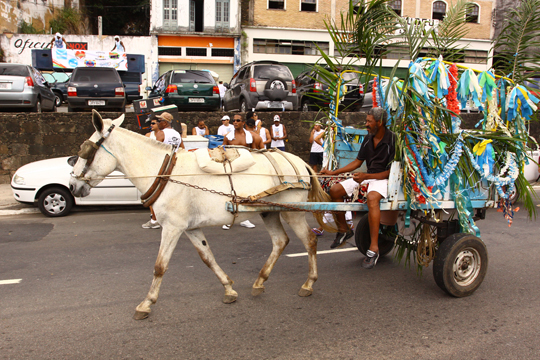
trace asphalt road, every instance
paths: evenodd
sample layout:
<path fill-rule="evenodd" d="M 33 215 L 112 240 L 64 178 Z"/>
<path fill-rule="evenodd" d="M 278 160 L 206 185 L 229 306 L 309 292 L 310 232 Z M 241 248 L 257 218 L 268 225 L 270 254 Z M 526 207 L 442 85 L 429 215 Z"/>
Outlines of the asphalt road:
<path fill-rule="evenodd" d="M 291 241 L 266 284 L 266 292 L 257 298 L 251 296 L 251 287 L 272 246 L 260 218 L 254 218 L 255 230 L 235 226 L 228 232 L 216 227 L 206 229 L 205 233 L 219 264 L 234 281 L 239 297 L 235 304 L 222 304 L 223 288 L 214 275 L 202 262 L 185 235 L 181 237 L 162 285 L 160 296 L 147 321 L 132 320 L 135 307 L 143 300 L 149 288 L 160 239 L 160 230 L 144 230 L 139 226 L 149 218 L 145 210 L 81 212 L 55 219 L 33 214 L 0 217 L 0 280 L 21 279 L 20 283 L 0 285 L 0 359 L 369 359 L 537 359 L 540 355 L 540 298 L 538 222 L 528 221 L 524 211 L 518 212 L 510 229 L 500 213 L 490 209 L 486 220 L 478 222 L 489 251 L 489 269 L 482 286 L 470 297 L 457 299 L 447 296 L 434 282 L 431 268 L 424 269 L 422 276 L 387 257 L 380 260 L 374 270 L 361 269 L 362 254 L 354 251 L 318 255 L 319 280 L 315 283 L 313 295 L 305 299 L 296 295 L 307 276 L 307 258 L 284 255 L 304 252 L 303 245 L 291 234 Z M 328 250 L 332 235 L 322 235 L 318 250 Z"/>

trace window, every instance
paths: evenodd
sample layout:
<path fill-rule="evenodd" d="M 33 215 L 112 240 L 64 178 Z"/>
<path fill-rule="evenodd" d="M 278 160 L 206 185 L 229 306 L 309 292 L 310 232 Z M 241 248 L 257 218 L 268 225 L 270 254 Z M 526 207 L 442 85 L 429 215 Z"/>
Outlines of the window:
<path fill-rule="evenodd" d="M 321 54 L 317 46 L 318 45 L 321 50 L 325 52 L 329 51 L 329 42 L 300 41 L 296 40 L 287 40 L 265 39 L 253 39 L 253 53 L 280 54 L 305 55 L 319 55 Z"/>
<path fill-rule="evenodd" d="M 471 23 L 478 23 L 479 21 L 479 6 L 475 4 L 471 4 L 468 8 L 467 10 L 466 17 L 466 22 Z"/>
<path fill-rule="evenodd" d="M 163 0 L 163 4 L 164 12 L 163 16 L 164 22 L 164 27 L 167 28 L 175 28 L 177 25 L 178 2 L 178 1 L 179 0 Z"/>
<path fill-rule="evenodd" d="M 228 57 L 234 57 L 234 49 L 226 49 L 212 48 L 211 51 L 211 56 Z"/>
<path fill-rule="evenodd" d="M 182 48 L 180 47 L 158 47 L 158 55 L 172 55 L 181 56 L 182 54 Z"/>
<path fill-rule="evenodd" d="M 189 0 L 189 31 L 194 32 L 203 32 L 204 12 L 204 0 Z"/>
<path fill-rule="evenodd" d="M 216 0 L 216 31 L 224 31 L 229 29 L 229 22 L 230 10 L 229 12 L 230 4 L 230 0 Z"/>
<path fill-rule="evenodd" d="M 477 50 L 471 50 L 468 49 L 464 50 L 464 61 L 462 61 L 466 63 L 479 64 L 487 64 L 488 57 L 488 53 L 487 51 Z"/>
<path fill-rule="evenodd" d="M 302 0 L 301 2 L 301 6 L 300 11 L 315 12 L 317 11 L 317 0 Z"/>
<path fill-rule="evenodd" d="M 399 16 L 401 16 L 402 2 L 401 0 L 393 0 L 388 3 L 388 6 Z"/>
<path fill-rule="evenodd" d="M 268 0 L 268 9 L 277 9 L 284 10 L 285 8 L 285 0 Z"/>
<path fill-rule="evenodd" d="M 186 48 L 186 56 L 207 56 L 207 49 L 205 48 Z"/>
<path fill-rule="evenodd" d="M 444 20 L 444 18 L 446 14 L 446 3 L 442 1 L 435 1 L 433 4 L 433 9 L 432 18 L 438 20 Z"/>

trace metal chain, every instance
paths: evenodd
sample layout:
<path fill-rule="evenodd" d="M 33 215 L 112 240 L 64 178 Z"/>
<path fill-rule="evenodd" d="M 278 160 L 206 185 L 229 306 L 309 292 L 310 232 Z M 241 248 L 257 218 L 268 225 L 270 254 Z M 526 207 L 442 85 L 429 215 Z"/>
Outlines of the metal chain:
<path fill-rule="evenodd" d="M 232 201 L 236 203 L 264 204 L 272 206 L 276 206 L 286 208 L 291 210 L 304 212 L 315 213 L 340 213 L 340 211 L 324 210 L 312 210 L 304 209 L 290 205 L 279 203 L 261 200 L 251 201 L 249 197 L 236 196 L 219 191 L 214 190 L 203 187 L 196 185 L 187 183 L 169 178 L 168 181 L 188 187 L 223 196 L 231 198 Z M 235 197 L 238 201 L 234 201 Z"/>

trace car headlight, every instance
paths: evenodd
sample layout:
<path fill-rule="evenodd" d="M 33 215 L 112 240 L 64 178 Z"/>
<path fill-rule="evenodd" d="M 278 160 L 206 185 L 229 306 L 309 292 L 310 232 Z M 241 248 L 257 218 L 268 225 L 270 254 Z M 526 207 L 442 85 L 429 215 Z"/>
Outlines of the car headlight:
<path fill-rule="evenodd" d="M 15 173 L 13 180 L 14 183 L 18 185 L 26 185 L 24 177 L 20 176 L 16 174 Z"/>

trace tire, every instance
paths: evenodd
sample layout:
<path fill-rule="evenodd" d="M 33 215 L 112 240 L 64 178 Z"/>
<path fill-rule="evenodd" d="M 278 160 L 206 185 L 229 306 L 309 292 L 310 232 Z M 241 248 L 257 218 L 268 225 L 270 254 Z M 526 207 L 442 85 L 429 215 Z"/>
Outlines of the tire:
<path fill-rule="evenodd" d="M 355 239 L 356 245 L 359 251 L 364 255 L 365 255 L 370 246 L 371 241 L 368 213 L 361 218 L 356 227 L 355 234 Z M 384 256 L 391 252 L 394 246 L 393 238 L 389 239 L 385 234 L 384 228 L 383 231 L 379 233 L 379 256 Z"/>
<path fill-rule="evenodd" d="M 445 239 L 440 245 L 433 264 L 433 274 L 435 281 L 440 288 L 450 295 L 456 297 L 463 297 L 471 295 L 481 284 L 487 272 L 488 264 L 488 256 L 486 247 L 482 240 L 475 236 L 467 233 L 456 233 Z"/>
<path fill-rule="evenodd" d="M 31 112 L 43 113 L 42 112 L 41 101 L 42 100 L 38 97 L 36 101 L 36 104 L 31 108 Z"/>
<path fill-rule="evenodd" d="M 246 113 L 248 110 L 247 103 L 245 99 L 243 97 L 240 101 L 240 106 L 239 111 L 243 113 Z"/>
<path fill-rule="evenodd" d="M 62 93 L 54 92 L 55 98 L 55 106 L 57 107 L 61 106 L 61 105 L 63 101 L 63 96 L 60 94 Z"/>
<path fill-rule="evenodd" d="M 65 216 L 70 213 L 74 203 L 74 200 L 70 192 L 66 189 L 59 187 L 52 187 L 43 191 L 40 195 L 38 199 L 38 205 L 39 209 L 43 215 L 50 217 L 60 217 Z"/>

